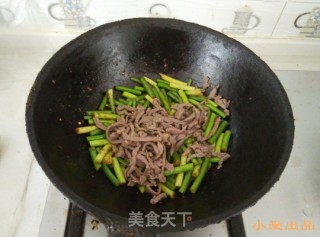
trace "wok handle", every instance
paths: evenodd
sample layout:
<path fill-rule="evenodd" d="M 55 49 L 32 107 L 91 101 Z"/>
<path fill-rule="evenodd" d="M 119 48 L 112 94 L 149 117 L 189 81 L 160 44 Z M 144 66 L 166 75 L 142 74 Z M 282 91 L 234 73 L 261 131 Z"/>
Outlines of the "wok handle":
<path fill-rule="evenodd" d="M 65 230 L 64 237 L 83 237 L 84 227 L 84 222 L 86 214 L 85 211 L 84 211 L 76 205 L 71 203 L 70 202 L 68 213 L 67 222 Z"/>
<path fill-rule="evenodd" d="M 234 216 L 228 219 L 227 221 L 228 233 L 230 237 L 246 237 L 245 228 L 244 229 L 243 219 L 241 214 Z"/>

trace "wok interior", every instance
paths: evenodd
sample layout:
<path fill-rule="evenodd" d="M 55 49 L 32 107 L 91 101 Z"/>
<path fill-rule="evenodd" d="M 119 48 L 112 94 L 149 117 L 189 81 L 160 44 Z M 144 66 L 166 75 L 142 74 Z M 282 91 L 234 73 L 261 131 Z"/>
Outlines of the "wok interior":
<path fill-rule="evenodd" d="M 29 117 L 35 140 L 30 142 L 39 149 L 39 153 L 35 152 L 37 159 L 53 182 L 69 197 L 86 210 L 101 218 L 111 215 L 127 218 L 130 211 L 140 211 L 146 214 L 152 210 L 158 213 L 166 211 L 185 211 L 192 212 L 194 222 L 205 220 L 219 221 L 255 203 L 273 184 L 278 178 L 288 159 L 292 143 L 292 117 L 290 107 L 285 94 L 275 75 L 258 57 L 238 43 L 220 34 L 201 27 L 176 21 L 154 20 L 147 21 L 144 19 L 113 24 L 100 27 L 83 35 L 59 51 L 47 64 L 39 75 L 29 99 L 32 103 L 32 113 Z M 192 78 L 197 86 L 201 86 L 203 78 L 207 76 L 211 78 L 211 87 L 219 82 L 222 86 L 220 93 L 231 101 L 231 129 L 233 134 L 230 151 L 232 158 L 225 163 L 221 170 L 211 169 L 208 173 L 196 194 L 188 193 L 173 200 L 167 199 L 158 205 L 149 205 L 150 195 L 140 195 L 136 188 L 123 187 L 117 188 L 113 187 L 102 172 L 95 172 L 88 154 L 88 147 L 84 136 L 75 135 L 74 129 L 82 119 L 85 111 L 97 108 L 105 90 L 115 85 L 132 85 L 129 78 L 133 76 L 141 76 L 146 72 L 150 78 L 156 78 L 156 72 L 162 72 L 183 80 Z"/>

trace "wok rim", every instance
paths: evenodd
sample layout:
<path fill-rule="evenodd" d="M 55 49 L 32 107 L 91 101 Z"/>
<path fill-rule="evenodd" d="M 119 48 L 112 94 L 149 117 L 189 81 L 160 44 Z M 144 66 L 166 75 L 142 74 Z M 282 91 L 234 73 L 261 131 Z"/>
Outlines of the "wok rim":
<path fill-rule="evenodd" d="M 30 145 L 36 159 L 46 175 L 53 184 L 67 197 L 74 203 L 86 211 L 92 214 L 98 218 L 102 216 L 106 216 L 114 220 L 127 224 L 127 218 L 111 213 L 92 204 L 74 192 L 56 175 L 47 163 L 38 146 L 34 123 L 35 111 L 35 105 L 37 102 L 37 94 L 46 76 L 62 55 L 71 47 L 85 41 L 94 34 L 103 30 L 110 29 L 114 27 L 135 24 L 141 22 L 148 22 L 148 24 L 156 24 L 163 23 L 167 27 L 175 25 L 191 28 L 196 28 L 206 32 L 211 35 L 214 35 L 224 41 L 228 41 L 238 47 L 243 48 L 259 61 L 259 64 L 263 65 L 264 70 L 268 70 L 271 74 L 278 90 L 279 96 L 282 100 L 282 106 L 287 115 L 286 140 L 283 151 L 280 163 L 273 174 L 263 187 L 244 201 L 221 213 L 210 217 L 188 222 L 185 228 L 176 223 L 177 227 L 171 227 L 170 231 L 193 230 L 193 229 L 206 226 L 210 224 L 218 223 L 242 212 L 248 208 L 254 205 L 266 194 L 270 191 L 273 186 L 279 179 L 289 159 L 292 149 L 294 138 L 294 120 L 291 105 L 288 97 L 283 87 L 275 73 L 270 69 L 268 65 L 253 52 L 244 45 L 237 41 L 221 33 L 207 27 L 194 23 L 174 19 L 152 18 L 132 18 L 105 24 L 88 31 L 80 35 L 66 44 L 53 55 L 44 65 L 36 78 L 28 96 L 25 113 L 26 125 L 26 129 Z M 166 228 L 158 228 L 159 232 L 168 232 L 168 230 L 162 231 Z"/>

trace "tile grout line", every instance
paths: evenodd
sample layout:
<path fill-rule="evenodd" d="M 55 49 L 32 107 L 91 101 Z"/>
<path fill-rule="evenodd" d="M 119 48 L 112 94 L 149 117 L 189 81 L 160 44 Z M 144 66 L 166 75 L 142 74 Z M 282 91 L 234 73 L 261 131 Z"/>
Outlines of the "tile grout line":
<path fill-rule="evenodd" d="M 271 33 L 271 36 L 273 36 L 275 30 L 278 24 L 283 13 L 285 8 L 286 8 L 287 3 L 286 1 L 281 12 L 273 29 Z"/>

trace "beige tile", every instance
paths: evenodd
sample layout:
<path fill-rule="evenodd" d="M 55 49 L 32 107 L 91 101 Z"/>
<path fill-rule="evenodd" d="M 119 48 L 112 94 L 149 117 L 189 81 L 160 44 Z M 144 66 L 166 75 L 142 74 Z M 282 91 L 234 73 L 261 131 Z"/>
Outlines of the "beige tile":
<path fill-rule="evenodd" d="M 214 18 L 213 22 L 211 26 L 215 29 L 223 32 L 230 35 L 237 35 L 260 36 L 269 36 L 271 35 L 285 3 L 281 1 L 225 1 L 219 0 L 216 5 L 214 9 Z"/>
<path fill-rule="evenodd" d="M 320 0 L 319 3 L 291 2 L 287 3 L 272 36 L 277 37 L 302 37 L 313 38 L 317 37 L 320 38 Z"/>

